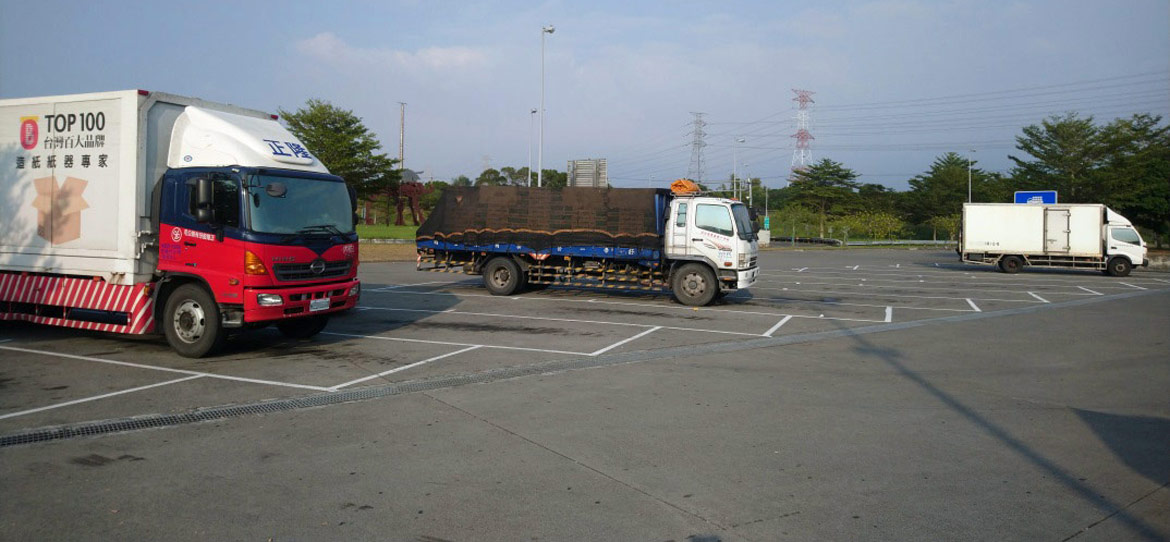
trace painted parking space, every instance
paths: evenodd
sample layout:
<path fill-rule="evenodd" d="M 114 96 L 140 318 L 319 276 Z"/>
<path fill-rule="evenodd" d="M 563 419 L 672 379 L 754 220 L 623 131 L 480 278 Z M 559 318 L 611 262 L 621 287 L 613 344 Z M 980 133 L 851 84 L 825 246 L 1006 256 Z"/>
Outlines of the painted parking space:
<path fill-rule="evenodd" d="M 1170 290 L 1170 281 L 1163 275 L 1139 271 L 1124 280 L 1089 272 L 1004 274 L 941 260 L 938 253 L 860 251 L 829 253 L 767 252 L 760 257 L 763 271 L 755 288 L 732 294 L 708 307 L 685 307 L 662 293 L 620 293 L 555 287 L 507 297 L 489 295 L 476 277 L 419 273 L 409 264 L 367 264 L 362 271 L 366 286 L 358 309 L 334 319 L 324 333 L 308 341 L 287 340 L 273 329 L 249 332 L 231 340 L 222 356 L 194 361 L 174 355 L 161 339 L 121 337 L 25 325 L 0 327 L 0 382 L 6 390 L 0 403 L 0 431 L 10 433 L 35 427 L 160 412 L 178 412 L 225 404 L 346 391 L 369 386 L 479 372 L 569 358 L 590 358 L 637 351 L 733 342 L 1007 310 L 1151 290 Z"/>

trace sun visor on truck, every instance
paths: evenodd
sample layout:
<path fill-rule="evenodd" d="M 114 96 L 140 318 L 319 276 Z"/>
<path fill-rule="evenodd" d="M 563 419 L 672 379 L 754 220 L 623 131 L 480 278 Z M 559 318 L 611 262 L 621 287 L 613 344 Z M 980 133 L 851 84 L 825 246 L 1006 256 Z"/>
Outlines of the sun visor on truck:
<path fill-rule="evenodd" d="M 170 168 L 241 166 L 282 168 L 327 173 L 327 169 L 313 156 L 297 138 L 275 120 L 248 116 L 187 106 L 182 114 L 177 118 L 172 131 L 168 164 Z"/>

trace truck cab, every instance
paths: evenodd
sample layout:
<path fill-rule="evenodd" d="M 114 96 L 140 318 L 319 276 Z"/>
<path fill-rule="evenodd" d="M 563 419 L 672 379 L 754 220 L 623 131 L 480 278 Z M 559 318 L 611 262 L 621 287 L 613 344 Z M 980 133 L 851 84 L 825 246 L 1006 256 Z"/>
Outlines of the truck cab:
<path fill-rule="evenodd" d="M 1106 207 L 1106 223 L 1102 238 L 1104 243 L 1107 264 L 1106 273 L 1118 276 L 1124 276 L 1128 274 L 1130 268 L 1140 266 L 1148 266 L 1146 243 L 1128 219 Z"/>
<path fill-rule="evenodd" d="M 172 346 L 181 354 L 197 357 L 214 350 L 223 339 L 222 328 L 260 327 L 274 323 L 286 336 L 309 337 L 324 328 L 329 314 L 353 308 L 359 296 L 357 236 L 354 225 L 355 196 L 340 177 L 332 175 L 309 155 L 294 137 L 277 124 L 230 113 L 187 107 L 174 123 L 168 167 L 153 189 L 153 230 L 158 232 L 158 321 Z"/>
<path fill-rule="evenodd" d="M 747 207 L 743 203 L 727 199 L 697 196 L 676 196 L 671 201 L 665 236 L 665 254 L 678 267 L 688 262 L 703 263 L 710 267 L 719 286 L 719 293 L 748 288 L 757 281 L 758 237 Z M 684 295 L 688 289 L 684 278 L 681 291 L 676 290 L 677 294 Z M 692 274 L 689 280 L 702 280 L 704 276 Z"/>

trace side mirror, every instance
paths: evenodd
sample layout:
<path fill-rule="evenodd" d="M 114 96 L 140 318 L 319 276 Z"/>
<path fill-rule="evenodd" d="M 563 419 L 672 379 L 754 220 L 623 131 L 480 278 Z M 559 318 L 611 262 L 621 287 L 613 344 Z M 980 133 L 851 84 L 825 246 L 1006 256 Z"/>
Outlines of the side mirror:
<path fill-rule="evenodd" d="M 213 221 L 213 215 L 214 191 L 212 181 L 207 178 L 200 178 L 196 180 L 195 200 L 195 218 L 197 223 L 208 223 Z"/>
<path fill-rule="evenodd" d="M 355 188 L 352 186 L 347 184 L 346 186 L 349 196 L 351 204 L 351 211 L 352 215 L 353 225 L 355 229 L 359 222 L 359 216 L 356 211 L 357 211 L 357 196 Z"/>

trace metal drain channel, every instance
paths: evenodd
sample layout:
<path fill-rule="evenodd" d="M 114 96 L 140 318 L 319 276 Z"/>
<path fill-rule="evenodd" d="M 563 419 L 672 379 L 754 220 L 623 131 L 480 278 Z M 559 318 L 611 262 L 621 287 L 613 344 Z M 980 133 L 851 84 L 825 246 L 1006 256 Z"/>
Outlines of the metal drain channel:
<path fill-rule="evenodd" d="M 1102 297 L 1097 297 L 990 312 L 973 313 L 947 317 L 833 330 L 829 331 L 689 346 L 683 346 L 541 362 L 523 366 L 492 369 L 475 373 L 452 375 L 339 392 L 331 392 L 294 398 L 262 401 L 248 404 L 214 407 L 177 414 L 158 414 L 41 428 L 0 436 L 0 448 L 80 437 L 126 432 L 219 420 L 248 415 L 258 415 L 362 401 L 411 393 L 430 391 L 480 383 L 486 383 L 522 377 L 680 357 L 690 357 L 812 342 L 836 338 L 1024 314 L 1163 293 L 1167 290 L 1148 290 Z"/>

